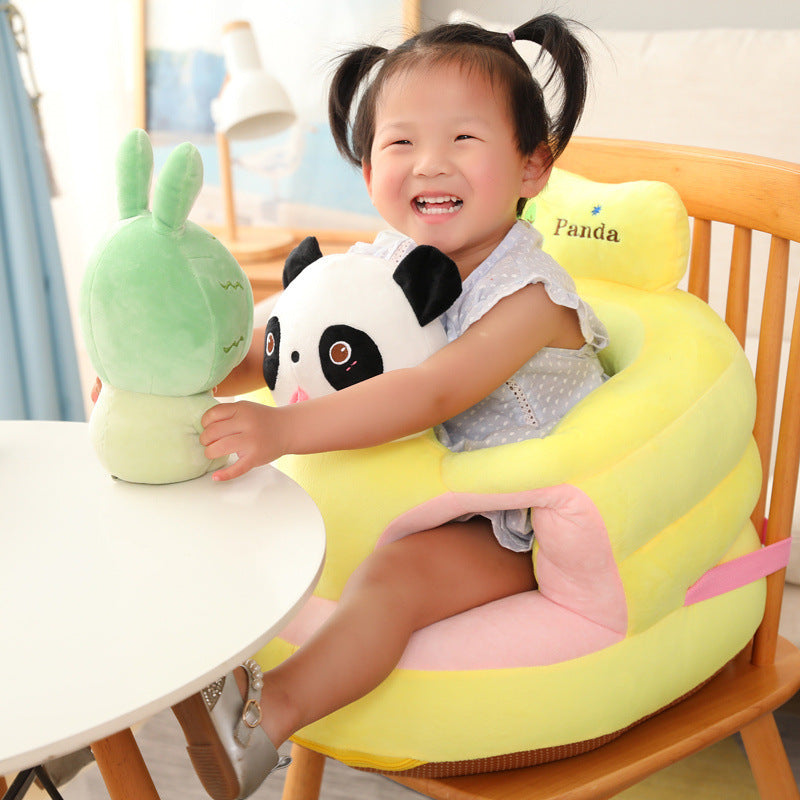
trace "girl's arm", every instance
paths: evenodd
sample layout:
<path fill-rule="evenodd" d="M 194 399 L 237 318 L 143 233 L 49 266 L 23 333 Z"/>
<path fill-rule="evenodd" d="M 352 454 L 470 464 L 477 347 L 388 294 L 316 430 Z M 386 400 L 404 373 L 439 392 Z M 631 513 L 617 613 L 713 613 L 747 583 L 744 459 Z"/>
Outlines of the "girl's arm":
<path fill-rule="evenodd" d="M 528 286 L 501 301 L 457 339 L 418 366 L 389 372 L 330 395 L 276 409 L 249 403 L 222 404 L 208 411 L 202 419 L 205 430 L 200 439 L 210 459 L 237 452 L 239 460 L 214 475 L 219 480 L 229 479 L 287 453 L 307 453 L 368 447 L 425 430 L 462 412 L 490 394 L 544 346 L 578 348 L 584 343 L 575 311 L 553 304 L 540 284 Z"/>

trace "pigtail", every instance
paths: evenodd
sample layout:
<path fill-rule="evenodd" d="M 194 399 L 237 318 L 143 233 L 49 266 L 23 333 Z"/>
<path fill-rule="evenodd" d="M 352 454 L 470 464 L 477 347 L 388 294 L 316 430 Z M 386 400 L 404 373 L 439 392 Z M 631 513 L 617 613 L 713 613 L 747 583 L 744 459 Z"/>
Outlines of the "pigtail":
<path fill-rule="evenodd" d="M 329 94 L 328 105 L 329 123 L 337 148 L 345 159 L 360 167 L 364 157 L 369 157 L 369 153 L 364 153 L 364 136 L 357 123 L 351 132 L 352 107 L 359 88 L 369 75 L 373 67 L 384 58 L 387 53 L 386 48 L 375 46 L 364 46 L 342 56 L 332 79 Z"/>
<path fill-rule="evenodd" d="M 561 113 L 551 119 L 549 142 L 554 160 L 564 150 L 582 114 L 588 89 L 588 55 L 586 49 L 570 28 L 572 22 L 551 14 L 544 14 L 524 23 L 509 34 L 509 41 L 516 39 L 528 40 L 540 45 L 541 51 L 537 63 L 545 52 L 551 56 L 553 67 L 545 83 L 546 87 L 559 73 L 562 98 Z"/>

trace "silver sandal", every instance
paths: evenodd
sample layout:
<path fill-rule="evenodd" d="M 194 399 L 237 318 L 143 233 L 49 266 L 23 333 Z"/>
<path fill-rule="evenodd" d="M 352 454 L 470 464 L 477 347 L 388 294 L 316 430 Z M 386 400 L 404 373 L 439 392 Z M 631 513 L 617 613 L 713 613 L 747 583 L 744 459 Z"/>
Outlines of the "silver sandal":
<path fill-rule="evenodd" d="M 263 684 L 261 668 L 251 659 L 241 665 L 248 677 L 248 692 L 244 702 L 232 673 L 211 684 L 200 692 L 172 707 L 186 739 L 189 757 L 204 788 L 213 800 L 240 800 L 252 794 L 272 771 L 287 766 L 291 759 L 280 756 L 260 725 L 262 715 L 259 700 Z"/>

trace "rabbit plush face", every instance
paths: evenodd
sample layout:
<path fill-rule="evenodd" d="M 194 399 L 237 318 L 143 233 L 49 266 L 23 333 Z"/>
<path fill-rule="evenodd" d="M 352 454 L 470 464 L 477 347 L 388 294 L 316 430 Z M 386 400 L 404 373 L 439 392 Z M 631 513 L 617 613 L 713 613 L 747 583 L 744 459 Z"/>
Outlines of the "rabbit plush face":
<path fill-rule="evenodd" d="M 276 303 L 265 330 L 264 377 L 278 405 L 328 394 L 387 371 L 417 365 L 447 343 L 445 332 L 438 318 L 454 301 L 461 292 L 461 281 L 455 263 L 434 247 L 416 247 L 397 265 L 377 256 L 355 253 L 322 256 L 316 239 L 309 237 L 290 254 L 283 273 L 285 290 Z"/>
<path fill-rule="evenodd" d="M 126 137 L 117 157 L 117 180 L 120 221 L 110 230 L 92 255 L 81 289 L 81 323 L 92 363 L 103 382 L 131 392 L 177 397 L 205 392 L 217 384 L 244 358 L 252 337 L 252 291 L 245 275 L 229 251 L 207 231 L 186 220 L 203 182 L 202 162 L 196 148 L 187 142 L 171 152 L 155 186 L 152 213 L 147 208 L 153 168 L 153 151 L 146 133 L 136 130 Z"/>

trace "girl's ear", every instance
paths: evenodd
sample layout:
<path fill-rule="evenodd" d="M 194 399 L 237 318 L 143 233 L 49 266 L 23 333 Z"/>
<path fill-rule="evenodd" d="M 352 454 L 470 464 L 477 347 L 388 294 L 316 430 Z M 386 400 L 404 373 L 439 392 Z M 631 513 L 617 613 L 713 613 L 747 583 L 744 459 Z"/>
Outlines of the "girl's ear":
<path fill-rule="evenodd" d="M 526 158 L 523 167 L 523 175 L 521 197 L 531 198 L 539 194 L 548 182 L 552 170 L 553 162 L 552 155 L 547 145 L 541 143 L 531 155 Z"/>
<path fill-rule="evenodd" d="M 371 180 L 372 174 L 371 165 L 365 161 L 362 161 L 362 173 L 363 177 L 368 193 L 371 197 Z"/>

